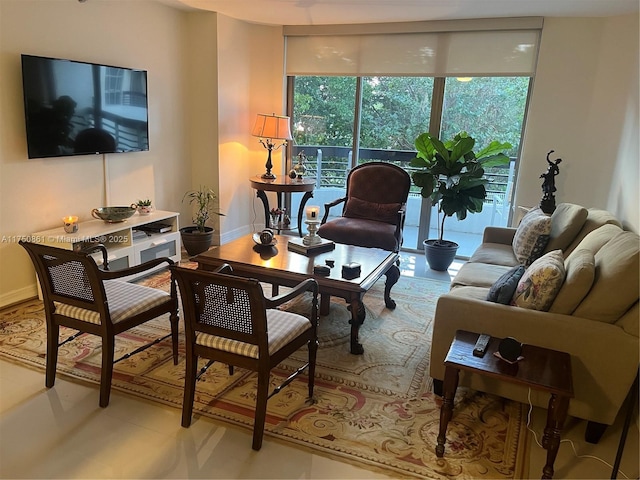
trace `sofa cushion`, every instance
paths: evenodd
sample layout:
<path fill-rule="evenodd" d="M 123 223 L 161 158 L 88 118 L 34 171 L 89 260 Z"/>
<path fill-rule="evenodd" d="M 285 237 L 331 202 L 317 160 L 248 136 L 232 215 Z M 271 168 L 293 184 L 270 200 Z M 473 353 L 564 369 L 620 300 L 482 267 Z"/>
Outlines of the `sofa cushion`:
<path fill-rule="evenodd" d="M 616 325 L 622 328 L 626 332 L 636 337 L 640 337 L 640 323 L 638 320 L 640 317 L 640 306 L 638 302 L 636 302 L 620 319 L 615 322 L 615 326 Z"/>
<path fill-rule="evenodd" d="M 474 286 L 490 288 L 497 279 L 509 270 L 512 266 L 495 265 L 482 263 L 472 263 L 466 262 L 460 269 L 452 281 L 452 286 Z"/>
<path fill-rule="evenodd" d="M 506 305 L 510 304 L 512 298 L 518 284 L 525 271 L 525 267 L 521 265 L 516 265 L 500 277 L 490 288 L 486 300 Z"/>
<path fill-rule="evenodd" d="M 570 315 L 584 298 L 592 287 L 595 275 L 595 260 L 594 255 L 591 251 L 584 249 L 579 249 L 572 252 L 567 258 L 565 262 L 566 278 L 555 299 L 549 310 L 551 312 Z"/>
<path fill-rule="evenodd" d="M 608 242 L 616 236 L 623 232 L 621 228 L 612 224 L 606 224 L 592 231 L 587 235 L 584 238 L 580 243 L 578 247 L 580 249 L 585 249 L 591 251 L 594 255 Z"/>
<path fill-rule="evenodd" d="M 582 206 L 569 203 L 560 203 L 551 215 L 551 227 L 549 241 L 544 251 L 551 251 L 559 249 L 564 251 L 581 230 L 587 218 L 588 210 Z"/>
<path fill-rule="evenodd" d="M 622 225 L 618 219 L 614 215 L 607 211 L 602 209 L 590 208 L 588 211 L 588 216 L 582 228 L 568 247 L 564 251 L 566 256 L 567 255 L 577 248 L 582 241 L 588 234 L 604 225 L 611 225 L 616 226 L 622 229 Z"/>
<path fill-rule="evenodd" d="M 389 203 L 387 204 L 370 202 L 353 196 L 348 199 L 346 203 L 344 216 L 352 218 L 361 218 L 394 224 L 395 225 L 398 219 L 398 212 L 401 207 L 401 203 Z"/>
<path fill-rule="evenodd" d="M 380 248 L 390 251 L 396 251 L 399 247 L 395 234 L 396 226 L 389 223 L 367 219 L 343 217 L 338 217 L 320 226 L 317 233 L 321 237 L 339 243 L 353 245 L 359 245 L 365 247 Z"/>
<path fill-rule="evenodd" d="M 516 257 L 521 264 L 528 266 L 541 255 L 548 241 L 551 228 L 551 216 L 545 213 L 538 207 L 528 212 L 522 219 L 516 231 L 513 242 L 513 250 Z"/>
<path fill-rule="evenodd" d="M 468 262 L 475 263 L 482 263 L 499 265 L 514 266 L 519 265 L 519 262 L 515 255 L 511 244 L 495 243 L 488 243 L 484 242 L 474 252 Z"/>
<path fill-rule="evenodd" d="M 488 291 L 488 287 L 462 286 L 456 286 L 449 291 L 446 295 L 451 295 L 459 297 L 466 299 L 473 299 L 481 301 L 485 301 L 487 296 Z"/>
<path fill-rule="evenodd" d="M 564 258 L 561 250 L 555 250 L 544 255 L 535 261 L 527 268 L 518 285 L 513 297 L 512 304 L 519 307 L 543 311 L 547 311 L 553 302 L 564 281 L 565 277 Z"/>
<path fill-rule="evenodd" d="M 638 293 L 640 288 L 639 269 L 639 252 L 640 238 L 634 232 L 622 231 L 598 250 L 594 257 L 596 266 L 594 283 L 589 293 L 574 311 L 574 315 L 608 323 L 613 323 L 629 310 L 638 299 Z"/>
<path fill-rule="evenodd" d="M 517 226 L 519 225 L 526 214 L 537 207 L 529 206 L 524 206 L 518 205 L 515 209 L 513 217 L 512 222 L 513 225 Z"/>

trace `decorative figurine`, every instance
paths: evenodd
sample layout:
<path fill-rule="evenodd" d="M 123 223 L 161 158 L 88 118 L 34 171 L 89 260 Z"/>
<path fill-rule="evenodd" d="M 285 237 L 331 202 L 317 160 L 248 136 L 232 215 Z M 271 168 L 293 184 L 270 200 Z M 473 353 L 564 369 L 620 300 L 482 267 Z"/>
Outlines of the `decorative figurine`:
<path fill-rule="evenodd" d="M 295 173 L 298 180 L 302 180 L 302 179 L 306 172 L 306 168 L 303 163 L 306 159 L 307 158 L 303 150 L 297 155 L 298 160 L 298 164 L 294 165 L 292 169 Z"/>
<path fill-rule="evenodd" d="M 557 190 L 555 186 L 555 176 L 559 174 L 559 169 L 558 165 L 563 161 L 559 158 L 553 162 L 549 158 L 550 154 L 555 152 L 552 150 L 548 152 L 546 159 L 548 164 L 548 168 L 546 172 L 540 175 L 540 178 L 544 178 L 542 186 L 543 195 L 540 203 L 540 207 L 544 213 L 550 214 L 553 213 L 556 207 L 554 192 Z"/>

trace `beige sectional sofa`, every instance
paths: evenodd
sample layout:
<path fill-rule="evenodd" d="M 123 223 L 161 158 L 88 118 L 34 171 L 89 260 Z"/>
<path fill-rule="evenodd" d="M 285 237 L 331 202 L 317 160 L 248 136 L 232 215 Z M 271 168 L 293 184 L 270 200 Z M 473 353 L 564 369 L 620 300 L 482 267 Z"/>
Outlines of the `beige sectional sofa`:
<path fill-rule="evenodd" d="M 606 426 L 613 423 L 636 376 L 639 359 L 639 238 L 637 234 L 623 230 L 619 221 L 608 212 L 565 203 L 559 205 L 551 217 L 551 229 L 547 246 L 541 254 L 558 250 L 563 252 L 565 276 L 548 310 L 544 311 L 488 301 L 487 296 L 491 286 L 512 267 L 521 263 L 514 253 L 513 243 L 516 229 L 487 227 L 482 244 L 454 278 L 450 291 L 438 300 L 434 322 L 430 369 L 437 394 L 444 376 L 444 360 L 456 331 L 463 330 L 489 334 L 501 338 L 511 336 L 522 342 L 567 352 L 571 355 L 575 398 L 570 401 L 569 415 L 589 421 L 586 440 L 597 442 Z M 548 395 L 479 375 L 461 374 L 459 384 L 481 391 L 492 393 L 518 401 L 546 408 L 549 400 Z"/>

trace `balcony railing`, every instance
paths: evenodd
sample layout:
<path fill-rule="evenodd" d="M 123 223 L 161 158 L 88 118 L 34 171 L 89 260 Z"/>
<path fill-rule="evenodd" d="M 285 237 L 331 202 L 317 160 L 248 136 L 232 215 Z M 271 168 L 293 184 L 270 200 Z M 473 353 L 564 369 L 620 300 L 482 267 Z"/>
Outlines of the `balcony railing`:
<path fill-rule="evenodd" d="M 345 188 L 346 180 L 352 161 L 352 149 L 348 147 L 322 146 L 307 146 L 295 145 L 292 150 L 292 157 L 295 158 L 300 152 L 304 152 L 306 159 L 307 177 L 316 179 L 316 188 L 331 187 Z M 394 164 L 404 169 L 410 173 L 416 169 L 410 165 L 411 159 L 415 157 L 416 151 L 407 151 L 376 149 L 364 149 L 360 148 L 358 164 L 374 161 L 382 161 Z M 516 159 L 512 158 L 510 164 L 502 167 L 489 168 L 485 176 L 491 181 L 487 186 L 487 199 L 485 203 L 492 203 L 495 195 L 501 195 L 504 202 L 506 194 L 510 193 L 511 184 L 513 180 L 513 172 Z M 419 189 L 412 184 L 411 194 L 419 194 Z"/>

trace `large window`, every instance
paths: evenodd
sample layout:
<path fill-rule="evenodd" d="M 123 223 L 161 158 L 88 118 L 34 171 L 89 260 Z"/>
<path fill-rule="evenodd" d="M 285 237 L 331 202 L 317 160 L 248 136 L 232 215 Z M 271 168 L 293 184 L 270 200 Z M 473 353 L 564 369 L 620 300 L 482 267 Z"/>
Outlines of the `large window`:
<path fill-rule="evenodd" d="M 534 73 L 543 18 L 529 17 L 370 25 L 285 27 L 286 54 L 285 67 L 288 80 L 288 113 L 293 118 L 295 133 L 290 152 L 294 157 L 304 150 L 311 173 L 318 179 L 313 201 L 321 205 L 342 196 L 347 172 L 356 164 L 369 161 L 393 162 L 409 170 L 416 137 L 426 130 L 445 139 L 464 129 L 477 140 L 477 148 L 482 148 L 491 140 L 509 141 L 513 146 L 511 166 L 485 172 L 491 181 L 484 210 L 459 223 L 455 218 L 447 221 L 447 236 L 460 244 L 458 255 L 467 256 L 480 243 L 482 230 L 487 225 L 506 225 L 509 220 L 511 200 L 530 81 Z M 410 196 L 404 233 L 404 248 L 419 249 L 437 223 L 430 201 L 422 199 L 415 188 Z"/>
<path fill-rule="evenodd" d="M 414 139 L 421 133 L 427 130 L 431 109 L 433 89 L 433 78 L 425 77 L 389 77 L 378 76 L 362 78 L 362 93 L 360 131 L 360 159 L 372 159 L 366 150 L 373 149 L 382 149 L 390 151 L 414 151 Z"/>
<path fill-rule="evenodd" d="M 513 159 L 509 166 L 487 170 L 487 178 L 491 181 L 483 211 L 459 222 L 455 217 L 447 221 L 447 235 L 460 244 L 460 255 L 466 256 L 480 244 L 482 231 L 486 225 L 508 225 L 513 186 L 530 79 L 526 77 L 501 77 L 447 78 L 378 76 L 356 77 L 332 76 L 296 76 L 289 79 L 292 86 L 290 98 L 294 131 L 292 157 L 303 151 L 307 159 L 308 175 L 316 178 L 315 203 L 322 205 L 343 195 L 347 173 L 356 164 L 371 161 L 393 162 L 411 172 L 410 161 L 415 154 L 414 140 L 420 133 L 434 129 L 443 138 L 449 138 L 462 129 L 474 135 L 479 149 L 493 140 L 508 141 L 514 146 L 507 154 Z M 404 249 L 420 249 L 423 240 L 436 235 L 437 211 L 413 189 L 408 202 Z M 333 213 L 338 216 L 341 211 L 334 209 Z"/>

